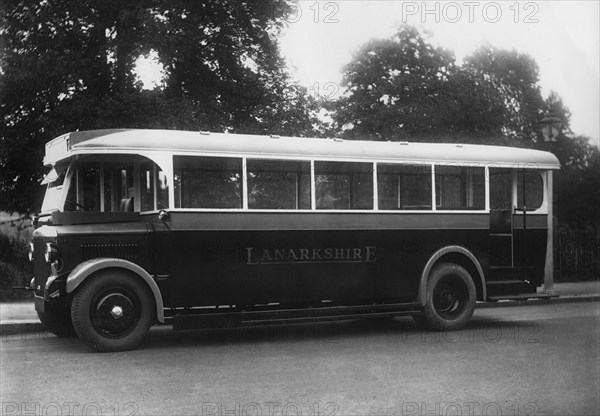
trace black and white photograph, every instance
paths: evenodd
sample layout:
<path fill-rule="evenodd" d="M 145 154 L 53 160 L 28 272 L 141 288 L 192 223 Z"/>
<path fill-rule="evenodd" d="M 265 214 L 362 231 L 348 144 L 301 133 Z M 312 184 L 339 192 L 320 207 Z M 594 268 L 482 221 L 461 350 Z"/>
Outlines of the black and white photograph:
<path fill-rule="evenodd" d="M 221 0 L 0 0 L 0 416 L 479 416 L 600 415 L 600 1 Z"/>

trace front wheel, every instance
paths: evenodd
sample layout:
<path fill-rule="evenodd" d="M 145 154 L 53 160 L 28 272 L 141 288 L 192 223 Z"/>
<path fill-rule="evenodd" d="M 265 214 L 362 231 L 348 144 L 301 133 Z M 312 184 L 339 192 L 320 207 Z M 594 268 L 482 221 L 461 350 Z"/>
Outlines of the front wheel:
<path fill-rule="evenodd" d="M 97 273 L 84 281 L 75 293 L 72 304 L 71 313 L 74 328 L 78 336 L 89 346 L 99 351 L 121 351 L 133 349 L 144 339 L 155 318 L 155 302 L 147 285 L 137 277 L 125 272 L 110 270 Z"/>
<path fill-rule="evenodd" d="M 474 312 L 476 300 L 476 290 L 470 274 L 461 266 L 453 263 L 444 263 L 434 267 L 430 274 L 427 282 L 426 303 L 421 317 L 423 325 L 428 329 L 445 331 L 461 329 L 468 321 Z"/>

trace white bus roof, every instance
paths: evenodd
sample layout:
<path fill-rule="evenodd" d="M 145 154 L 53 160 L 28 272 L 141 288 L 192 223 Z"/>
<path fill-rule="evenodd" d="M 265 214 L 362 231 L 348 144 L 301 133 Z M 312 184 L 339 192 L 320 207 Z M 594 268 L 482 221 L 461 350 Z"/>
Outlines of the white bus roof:
<path fill-rule="evenodd" d="M 521 167 L 536 169 L 560 169 L 560 163 L 552 153 L 537 150 L 499 146 L 443 143 L 390 142 L 331 139 L 307 138 L 197 132 L 169 130 L 93 130 L 66 134 L 51 141 L 46 146 L 45 165 L 52 165 L 71 156 L 99 153 L 110 154 L 139 154 L 151 157 L 155 153 L 191 154 L 277 158 L 285 158 L 362 161 L 403 162 L 479 165 L 516 168 Z"/>

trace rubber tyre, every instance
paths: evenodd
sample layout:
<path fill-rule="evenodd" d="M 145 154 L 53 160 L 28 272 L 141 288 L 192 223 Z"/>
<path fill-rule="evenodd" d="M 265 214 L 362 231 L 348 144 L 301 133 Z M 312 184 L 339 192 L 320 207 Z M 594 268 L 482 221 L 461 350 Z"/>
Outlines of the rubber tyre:
<path fill-rule="evenodd" d="M 143 341 L 156 317 L 155 301 L 149 288 L 143 280 L 129 273 L 116 270 L 105 270 L 97 273 L 85 280 L 77 290 L 73 298 L 71 310 L 71 315 L 74 328 L 77 334 L 88 346 L 102 352 L 123 351 L 134 349 Z M 120 311 L 114 309 L 119 308 L 121 312 L 119 316 L 113 314 Z"/>
<path fill-rule="evenodd" d="M 423 326 L 428 329 L 442 331 L 458 330 L 465 326 L 473 314 L 476 302 L 476 288 L 470 275 L 462 266 L 452 263 L 443 263 L 433 268 L 427 281 L 426 302 L 421 319 Z"/>
<path fill-rule="evenodd" d="M 77 335 L 74 329 L 69 308 L 68 307 L 50 306 L 45 306 L 45 312 L 37 311 L 38 317 L 46 329 L 50 332 L 62 338 L 67 338 L 74 337 Z"/>

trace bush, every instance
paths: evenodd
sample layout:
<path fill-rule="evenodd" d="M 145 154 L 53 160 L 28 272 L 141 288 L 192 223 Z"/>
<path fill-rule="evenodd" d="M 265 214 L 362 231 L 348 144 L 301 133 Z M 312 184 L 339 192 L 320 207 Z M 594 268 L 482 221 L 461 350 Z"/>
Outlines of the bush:
<path fill-rule="evenodd" d="M 4 234 L 0 234 L 0 301 L 25 300 L 33 298 L 32 292 L 21 290 L 14 290 L 13 286 L 28 286 L 31 278 L 33 274 L 31 265 L 28 259 L 28 244 L 25 240 L 18 238 L 11 238 Z"/>
<path fill-rule="evenodd" d="M 555 281 L 562 282 L 569 282 L 595 280 L 600 280 L 600 224 L 596 224 L 595 226 L 577 227 L 570 225 L 559 225 L 555 227 L 554 238 L 554 255 Z"/>

